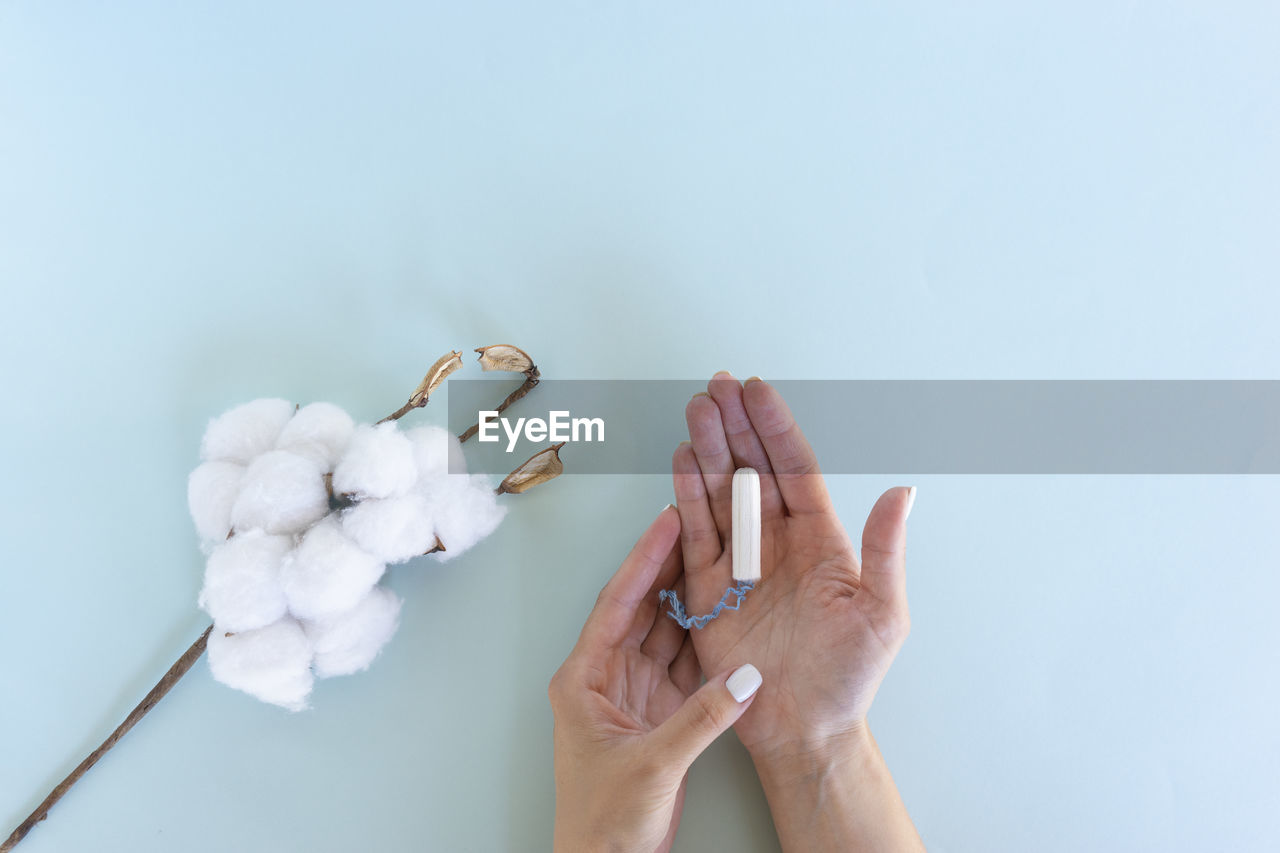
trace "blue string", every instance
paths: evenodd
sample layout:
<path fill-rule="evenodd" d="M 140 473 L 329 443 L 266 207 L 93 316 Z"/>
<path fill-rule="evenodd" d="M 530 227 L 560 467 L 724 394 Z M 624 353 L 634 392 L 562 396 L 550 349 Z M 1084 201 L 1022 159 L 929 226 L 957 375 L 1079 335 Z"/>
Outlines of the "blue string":
<path fill-rule="evenodd" d="M 671 603 L 671 610 L 666 614 L 685 629 L 695 628 L 701 629 L 710 621 L 716 618 L 725 610 L 738 610 L 748 591 L 754 588 L 754 581 L 744 581 L 727 589 L 723 596 L 710 613 L 700 616 L 692 616 L 688 615 L 675 590 L 659 590 L 659 601 Z M 735 603 L 729 605 L 728 600 L 731 595 L 736 595 L 737 599 Z"/>

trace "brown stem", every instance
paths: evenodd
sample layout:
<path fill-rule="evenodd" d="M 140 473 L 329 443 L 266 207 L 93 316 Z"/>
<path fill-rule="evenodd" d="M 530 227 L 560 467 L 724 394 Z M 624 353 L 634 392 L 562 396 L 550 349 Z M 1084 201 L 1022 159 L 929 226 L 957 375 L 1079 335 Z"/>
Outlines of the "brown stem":
<path fill-rule="evenodd" d="M 526 396 L 540 381 L 540 374 L 538 368 L 534 365 L 525 371 L 525 381 L 502 401 L 495 409 L 499 416 L 511 405 Z M 481 425 L 478 423 L 473 425 L 459 435 L 459 441 L 464 442 L 476 435 Z"/>
<path fill-rule="evenodd" d="M 410 411 L 419 406 L 411 400 L 405 403 L 402 407 L 391 414 L 383 418 L 377 422 L 378 424 L 398 420 Z"/>
<path fill-rule="evenodd" d="M 41 821 L 45 819 L 49 810 L 59 801 L 76 782 L 140 720 L 145 716 L 190 669 L 205 650 L 207 640 L 213 626 L 211 624 L 170 668 L 138 705 L 134 708 L 120 725 L 61 782 L 50 793 L 45 799 L 12 833 L 0 848 L 0 853 L 8 853 Z"/>

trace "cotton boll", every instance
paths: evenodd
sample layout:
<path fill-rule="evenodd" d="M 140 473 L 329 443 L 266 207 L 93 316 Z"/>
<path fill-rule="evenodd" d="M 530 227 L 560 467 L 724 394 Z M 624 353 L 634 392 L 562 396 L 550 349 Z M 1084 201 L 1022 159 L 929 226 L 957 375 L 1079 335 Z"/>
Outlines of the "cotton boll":
<path fill-rule="evenodd" d="M 306 634 L 297 620 L 287 616 L 259 629 L 232 633 L 216 622 L 208 638 L 207 649 L 211 671 L 215 679 L 222 683 L 250 694 L 261 700 L 295 711 L 304 710 L 315 679 L 311 670 L 312 648 Z"/>
<path fill-rule="evenodd" d="M 412 488 L 417 478 L 412 444 L 392 421 L 375 426 L 363 425 L 357 427 L 345 452 L 334 470 L 333 485 L 335 493 L 354 495 L 361 498 L 383 498 L 404 494 Z"/>
<path fill-rule="evenodd" d="M 460 474 L 466 472 L 466 463 L 458 437 L 446 429 L 435 426 L 423 426 L 406 431 L 405 436 L 413 443 L 415 463 L 420 483 L 450 472 Z"/>
<path fill-rule="evenodd" d="M 222 460 L 202 463 L 190 474 L 188 482 L 188 505 L 198 533 L 203 541 L 210 542 L 219 542 L 226 539 L 231 527 L 231 510 L 234 502 L 239 493 L 246 466 Z"/>
<path fill-rule="evenodd" d="M 284 593 L 290 612 L 299 618 L 316 619 L 351 609 L 363 598 L 384 573 L 385 566 L 382 561 L 360 548 L 344 533 L 336 516 L 331 516 L 312 527 L 285 561 L 281 571 Z"/>
<path fill-rule="evenodd" d="M 375 586 L 363 600 L 349 611 L 317 621 L 302 623 L 314 650 L 313 672 L 320 678 L 347 675 L 366 669 L 397 630 L 401 601 L 394 593 L 382 586 Z"/>
<path fill-rule="evenodd" d="M 293 404 L 281 399 L 259 399 L 234 408 L 210 421 L 202 440 L 200 455 L 204 461 L 228 461 L 247 464 L 256 456 L 271 449 L 286 424 L 293 415 L 295 408 Z"/>
<path fill-rule="evenodd" d="M 292 547 L 291 537 L 266 534 L 258 529 L 238 534 L 215 547 L 207 560 L 203 587 L 199 597 L 198 604 L 228 631 L 242 631 L 258 628 L 271 623 L 285 615 L 287 605 L 281 583 L 281 564 Z"/>
<path fill-rule="evenodd" d="M 231 510 L 231 524 L 236 532 L 259 527 L 273 533 L 294 533 L 302 530 L 329 513 L 329 501 L 322 471 L 316 462 L 283 450 L 273 450 L 259 456 L 247 467 L 240 493 Z"/>
<path fill-rule="evenodd" d="M 355 428 L 354 421 L 343 409 L 331 403 L 319 402 L 301 408 L 284 427 L 276 443 L 277 447 L 313 460 L 319 464 L 324 472 L 331 471 L 346 447 Z"/>
<path fill-rule="evenodd" d="M 342 512 L 342 529 L 360 548 L 389 563 L 399 563 L 423 554 L 435 545 L 435 535 L 428 500 L 418 493 L 383 499 L 366 499 Z"/>
<path fill-rule="evenodd" d="M 442 540 L 445 550 L 434 555 L 439 561 L 446 561 L 463 553 L 495 530 L 505 515 L 507 508 L 498 503 L 491 481 L 486 475 L 447 475 L 434 481 L 430 499 L 431 513 L 435 526 L 435 534 Z"/>

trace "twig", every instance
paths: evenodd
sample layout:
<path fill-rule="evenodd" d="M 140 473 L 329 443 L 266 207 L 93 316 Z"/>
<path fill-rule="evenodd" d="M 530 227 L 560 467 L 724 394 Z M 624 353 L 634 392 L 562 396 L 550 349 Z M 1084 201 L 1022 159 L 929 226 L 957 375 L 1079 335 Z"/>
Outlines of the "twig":
<path fill-rule="evenodd" d="M 419 406 L 411 401 L 405 403 L 402 407 L 391 414 L 376 422 L 378 424 L 397 420 Z"/>
<path fill-rule="evenodd" d="M 540 374 L 537 366 L 533 365 L 524 372 L 525 378 L 524 382 L 510 394 L 497 406 L 495 410 L 499 416 L 511 405 L 526 396 L 540 381 Z M 476 435 L 480 428 L 480 423 L 473 425 L 459 435 L 459 441 L 464 442 Z"/>
<path fill-rule="evenodd" d="M 211 624 L 178 659 L 137 706 L 129 714 L 121 724 L 107 737 L 105 741 L 79 764 L 12 833 L 0 848 L 0 853 L 8 853 L 41 821 L 47 817 L 48 812 L 86 772 L 90 769 L 140 720 L 148 713 L 191 668 L 205 650 L 208 637 L 213 627 Z"/>

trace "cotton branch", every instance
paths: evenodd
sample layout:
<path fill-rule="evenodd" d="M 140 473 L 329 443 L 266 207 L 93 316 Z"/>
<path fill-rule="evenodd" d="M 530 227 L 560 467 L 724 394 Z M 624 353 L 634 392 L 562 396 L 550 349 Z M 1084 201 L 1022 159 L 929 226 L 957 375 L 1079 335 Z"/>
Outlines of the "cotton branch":
<path fill-rule="evenodd" d="M 204 653 L 213 626 L 211 624 L 178 659 L 116 729 L 66 777 L 49 794 L 0 846 L 0 853 L 12 851 L 38 823 L 44 820 L 53 806 L 168 693 Z M 525 373 L 525 382 L 498 407 L 499 413 L 527 394 L 539 381 L 539 371 L 524 351 L 508 344 L 479 348 L 481 367 L 486 370 L 506 370 Z M 557 454 L 560 444 L 537 454 L 510 474 L 496 492 L 518 493 L 557 476 L 562 469 Z M 413 409 L 425 406 L 431 394 L 454 372 L 462 366 L 461 352 L 452 351 L 436 361 L 405 404 L 378 423 L 397 420 Z M 327 473 L 324 480 L 331 512 L 353 505 L 352 497 L 333 493 L 332 473 Z M 445 545 L 438 536 L 427 554 L 445 551 Z M 463 434 L 462 441 L 476 433 L 478 426 Z M 542 458 L 549 452 L 553 458 Z"/>

